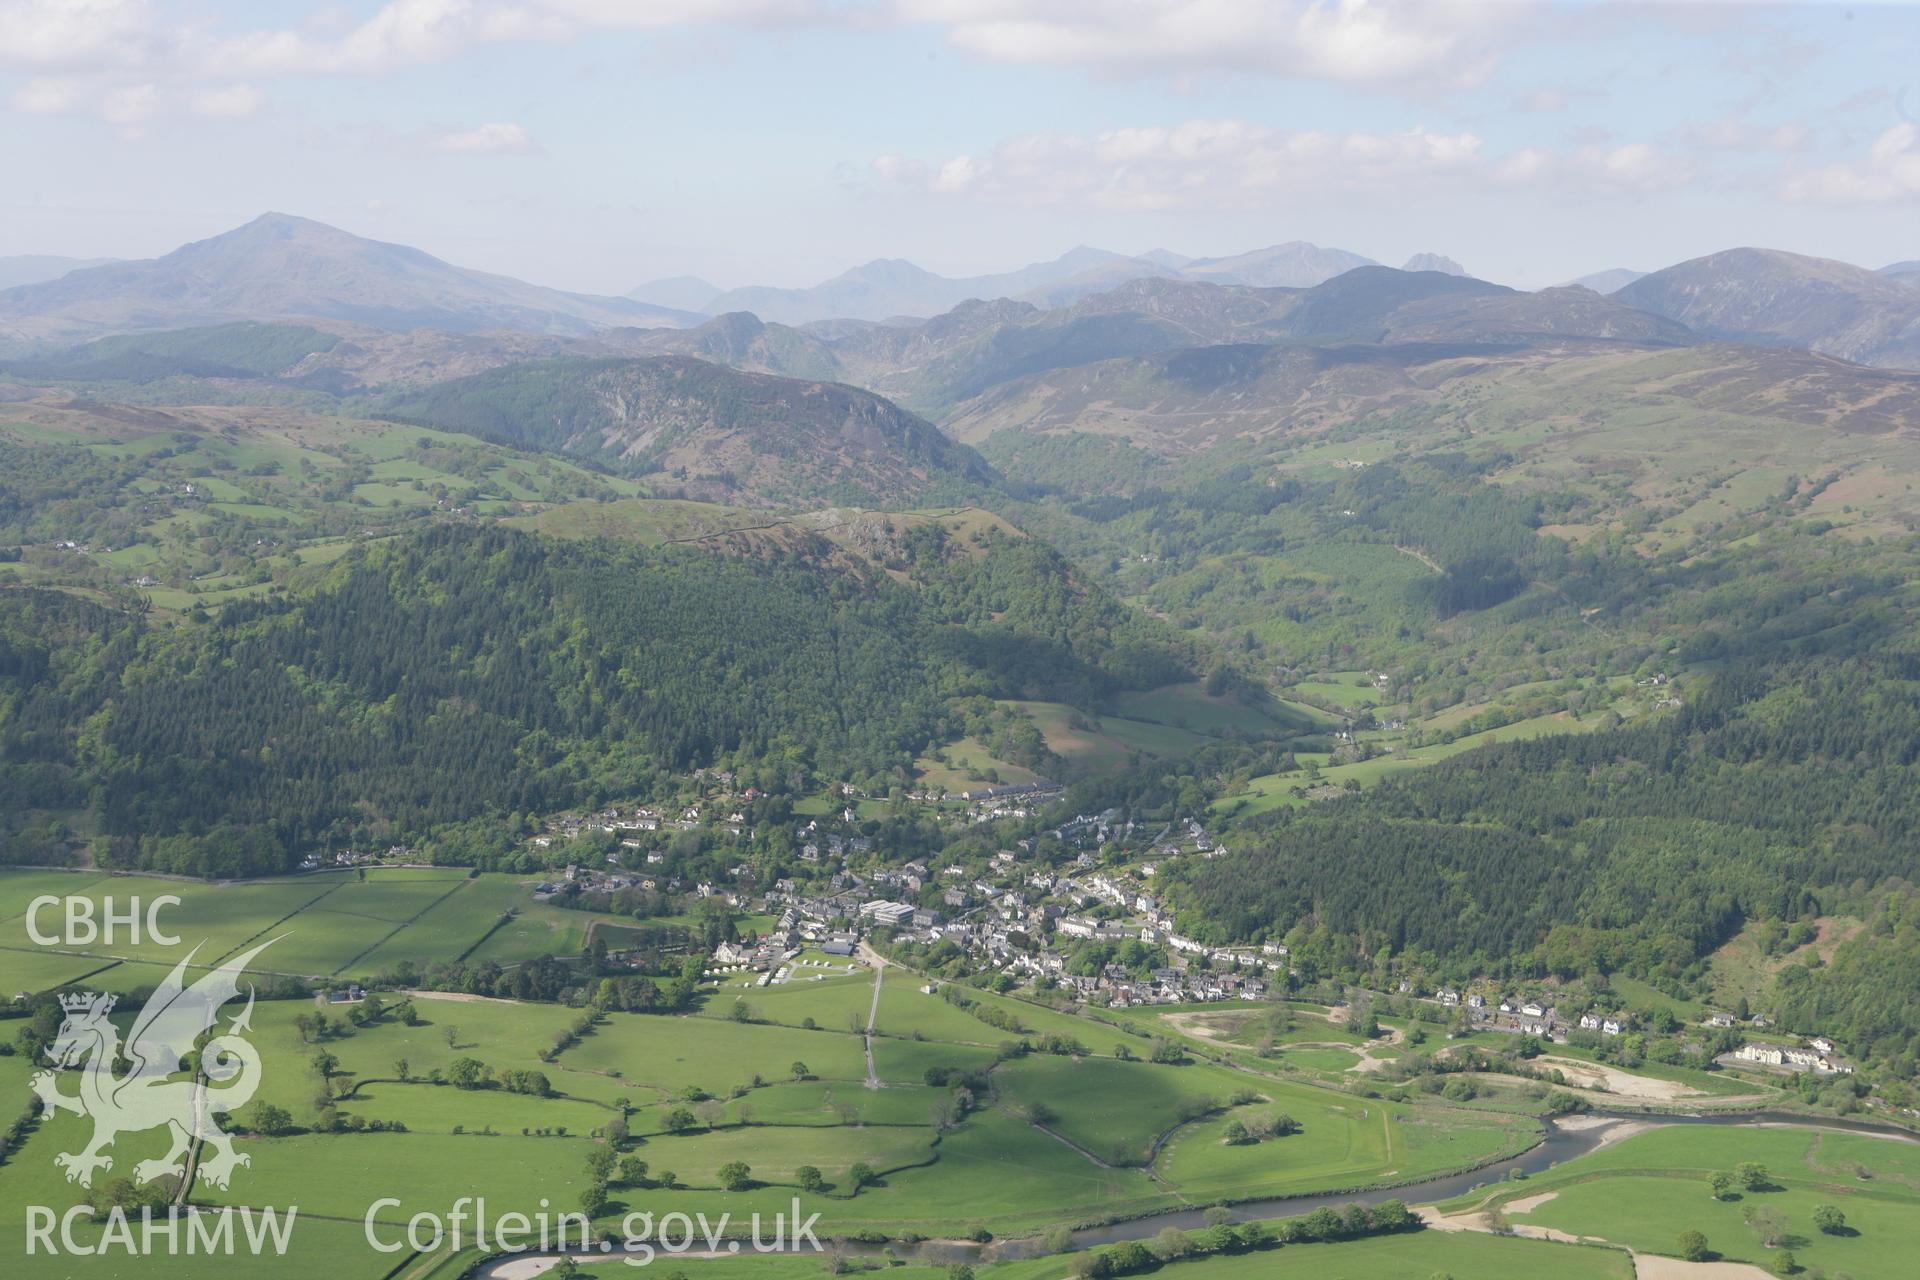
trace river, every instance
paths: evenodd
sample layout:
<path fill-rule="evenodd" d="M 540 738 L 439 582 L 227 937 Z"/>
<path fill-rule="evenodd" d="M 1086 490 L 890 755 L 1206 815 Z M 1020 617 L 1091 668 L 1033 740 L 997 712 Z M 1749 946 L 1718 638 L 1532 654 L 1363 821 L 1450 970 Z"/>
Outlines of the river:
<path fill-rule="evenodd" d="M 1792 1126 L 1867 1133 L 1920 1143 L 1920 1137 L 1908 1131 L 1863 1121 L 1764 1111 L 1733 1115 L 1603 1114 L 1583 1116 L 1564 1124 L 1548 1120 L 1544 1139 L 1523 1153 L 1473 1170 L 1445 1174 L 1393 1187 L 1331 1194 L 1309 1194 L 1244 1201 L 1231 1207 L 1234 1222 L 1299 1217 L 1324 1206 L 1337 1208 L 1355 1203 L 1374 1204 L 1391 1199 L 1423 1204 L 1441 1201 L 1507 1180 L 1515 1169 L 1531 1176 L 1598 1149 L 1629 1125 L 1645 1128 L 1684 1125 Z M 841 1247 L 849 1254 L 878 1254 L 887 1249 L 895 1256 L 934 1265 L 962 1262 L 985 1262 L 1034 1256 L 1042 1249 L 1036 1237 L 1001 1241 L 931 1240 L 913 1244 L 870 1245 L 850 1241 Z M 1194 1231 L 1206 1226 L 1204 1207 L 1168 1211 L 1073 1231 L 1073 1245 L 1077 1249 L 1150 1238 L 1168 1226 Z M 553 1255 L 528 1252 L 477 1264 L 466 1276 L 490 1280 L 525 1280 L 552 1265 Z M 574 1255 L 582 1262 L 619 1258 L 618 1249 L 609 1255 Z"/>

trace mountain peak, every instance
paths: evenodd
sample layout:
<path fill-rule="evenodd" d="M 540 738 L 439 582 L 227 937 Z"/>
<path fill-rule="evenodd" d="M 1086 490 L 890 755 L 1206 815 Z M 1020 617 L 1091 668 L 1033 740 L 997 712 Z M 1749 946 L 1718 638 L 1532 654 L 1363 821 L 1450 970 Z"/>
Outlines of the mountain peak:
<path fill-rule="evenodd" d="M 1702 334 L 1739 341 L 1799 347 L 1865 364 L 1908 368 L 1920 363 L 1920 293 L 1891 277 L 1839 261 L 1750 246 L 1726 250 L 1671 266 L 1630 283 L 1613 296 L 1620 302 L 1679 321 Z"/>
<path fill-rule="evenodd" d="M 1609 295 L 1642 278 L 1648 273 L 1626 268 L 1611 268 L 1584 275 L 1565 284 L 1585 288 L 1602 295 Z"/>
<path fill-rule="evenodd" d="M 100 266 L 0 293 L 0 313 L 15 331 L 42 340 L 78 340 L 111 334 L 251 321 L 329 319 L 400 331 L 429 327 L 462 333 L 503 327 L 551 334 L 583 334 L 610 327 L 681 323 L 686 316 L 626 300 L 578 295 L 455 266 L 413 247 L 367 239 L 313 219 L 269 211 L 238 227 L 182 246 L 159 258 Z"/>
<path fill-rule="evenodd" d="M 1455 276 L 1464 276 L 1468 274 L 1458 262 L 1447 256 L 1428 252 L 1413 254 L 1402 268 L 1403 271 L 1412 272 L 1432 271 Z"/>
<path fill-rule="evenodd" d="M 1372 259 L 1335 248 L 1324 248 L 1307 241 L 1293 240 L 1231 257 L 1194 259 L 1179 268 L 1179 274 L 1192 279 L 1257 287 L 1309 288 L 1358 267 L 1380 265 Z"/>

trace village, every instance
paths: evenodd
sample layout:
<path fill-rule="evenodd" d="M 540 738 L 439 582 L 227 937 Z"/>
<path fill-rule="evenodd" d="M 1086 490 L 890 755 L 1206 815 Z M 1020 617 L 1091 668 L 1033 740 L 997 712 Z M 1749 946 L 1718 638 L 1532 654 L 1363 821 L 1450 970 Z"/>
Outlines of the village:
<path fill-rule="evenodd" d="M 867 950 L 900 957 L 918 970 L 1103 1008 L 1283 1000 L 1301 984 L 1284 941 L 1220 945 L 1182 933 L 1155 881 L 1174 859 L 1220 857 L 1215 837 L 1197 820 L 1143 829 L 1114 808 L 1040 823 L 1038 815 L 1063 796 L 1051 783 L 914 796 L 950 830 L 1006 831 L 1005 842 L 986 855 L 891 854 L 862 829 L 859 795 L 849 786 L 833 788 L 834 811 L 791 819 L 774 834 L 753 822 L 754 789 L 710 794 L 700 803 L 645 804 L 553 818 L 527 843 L 547 857 L 599 841 L 605 852 L 533 885 L 535 901 L 584 905 L 650 899 L 712 904 L 757 922 L 744 933 L 710 943 L 705 973 L 733 987 L 777 986 L 857 965 Z M 1402 977 L 1391 991 L 1344 990 L 1351 1001 L 1395 1000 L 1425 1007 L 1422 1017 L 1451 1026 L 1449 1038 L 1491 1033 L 1552 1045 L 1605 1046 L 1631 1037 L 1730 1066 L 1769 1072 L 1848 1076 L 1855 1069 L 1827 1037 L 1786 1038 L 1765 1014 L 1712 1013 L 1697 1025 L 1660 1024 L 1594 995 L 1478 982 L 1453 987 Z M 645 963 L 649 952 L 614 950 L 612 963 Z M 732 779 L 717 772 L 706 780 L 725 788 Z"/>

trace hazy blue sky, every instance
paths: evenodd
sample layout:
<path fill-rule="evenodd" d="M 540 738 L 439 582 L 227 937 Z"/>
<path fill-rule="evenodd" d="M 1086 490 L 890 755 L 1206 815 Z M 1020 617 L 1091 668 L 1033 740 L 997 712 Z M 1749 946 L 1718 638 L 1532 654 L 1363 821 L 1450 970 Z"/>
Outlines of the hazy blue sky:
<path fill-rule="evenodd" d="M 614 293 L 656 276 L 698 273 L 720 284 L 807 284 L 863 259 L 900 256 L 950 274 L 1003 269 L 1081 244 L 1219 255 L 1295 238 L 1348 248 L 1396 265 L 1414 251 L 1447 252 L 1480 276 L 1531 287 L 1616 264 L 1647 269 L 1735 244 L 1761 244 L 1874 265 L 1920 256 L 1920 7 L 1864 4 L 1363 3 L 1232 0 L 454 0 L 0 0 L 0 253 L 151 256 L 275 208 L 550 285 Z"/>

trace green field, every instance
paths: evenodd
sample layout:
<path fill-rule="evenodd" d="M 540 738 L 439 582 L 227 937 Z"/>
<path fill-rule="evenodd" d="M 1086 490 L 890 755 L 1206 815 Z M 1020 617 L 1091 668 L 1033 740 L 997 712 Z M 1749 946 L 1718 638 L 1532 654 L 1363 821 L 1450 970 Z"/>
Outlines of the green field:
<path fill-rule="evenodd" d="M 282 880 L 219 885 L 136 876 L 112 876 L 0 870 L 0 955 L 18 955 L 23 986 L 39 980 L 38 991 L 65 981 L 62 965 L 27 935 L 25 912 L 33 898 L 47 894 L 88 898 L 102 919 L 109 899 L 120 912 L 135 898 L 148 902 L 165 894 L 181 898 L 180 905 L 162 908 L 158 923 L 189 948 L 198 946 L 194 966 L 209 965 L 248 946 L 273 940 L 253 966 L 258 970 L 320 978 L 370 976 L 400 963 L 456 958 L 484 940 L 484 957 L 507 963 L 543 954 L 577 955 L 589 923 L 602 917 L 535 904 L 521 878 L 495 874 L 472 876 L 460 869 L 374 868 L 361 872 L 329 871 Z M 135 943 L 122 926 L 113 939 L 63 943 L 58 950 L 72 960 L 73 976 L 118 960 L 173 963 L 185 953 L 144 936 Z M 60 907 L 42 913 L 38 923 L 43 934 L 61 927 Z M 509 910 L 518 913 L 504 927 L 494 927 Z"/>
<path fill-rule="evenodd" d="M 340 1008 L 302 999 L 258 1003 L 248 1037 L 265 1059 L 257 1102 L 285 1108 L 295 1132 L 237 1140 L 252 1162 L 227 1189 L 196 1185 L 198 1204 L 297 1204 L 339 1255 L 331 1274 L 380 1280 L 392 1266 L 324 1229 L 359 1217 L 378 1193 L 405 1200 L 383 1222 L 483 1191 L 497 1212 L 576 1203 L 600 1135 L 624 1113 L 630 1153 L 649 1163 L 651 1186 L 613 1188 L 609 1215 L 640 1204 L 714 1213 L 786 1209 L 804 1165 L 819 1167 L 827 1185 L 815 1201 L 838 1230 L 954 1235 L 982 1227 L 1002 1235 L 1224 1200 L 1392 1184 L 1496 1160 L 1531 1145 L 1539 1129 L 1525 1114 L 1366 1098 L 1309 1083 L 1321 1073 L 1340 1081 L 1355 1037 L 1296 1010 L 1276 1061 L 1255 1058 L 1250 1046 L 1270 1029 L 1258 1008 L 1127 1010 L 1097 1019 L 967 988 L 964 995 L 1014 1031 L 920 988 L 926 980 L 898 966 L 883 971 L 873 1055 L 880 1088 L 869 1087 L 862 1027 L 874 994 L 873 970 L 796 967 L 797 981 L 736 990 L 750 1021 L 734 1018 L 735 989 L 716 990 L 698 1012 L 679 1016 L 609 1013 L 556 1053 L 579 1008 L 418 993 L 413 1026 L 393 1017 L 353 1027 Z M 0 929 L 19 930 L 26 903 L 38 893 L 75 889 L 90 897 L 178 890 L 180 932 L 204 933 L 207 960 L 269 937 L 287 971 L 356 973 L 488 947 L 525 955 L 557 935 L 582 935 L 590 917 L 532 904 L 514 877 L 392 869 L 231 886 L 30 872 L 0 876 Z M 1404 1239 L 1257 1254 L 1263 1270 L 1313 1264 L 1318 1274 L 1393 1275 L 1403 1263 L 1499 1277 L 1512 1259 L 1573 1259 L 1566 1274 L 1618 1275 L 1618 1253 L 1430 1232 Z M 0 1205 L 74 1203 L 82 1192 L 59 1177 L 51 1156 L 82 1144 L 85 1123 L 64 1114 L 41 1123 L 0 1167 Z M 1852 1162 L 1904 1149 L 1782 1131 L 1765 1134 L 1769 1164 L 1805 1158 L 1804 1184 L 1789 1179 L 1778 1203 L 1802 1217 Z M 167 948 L 144 942 L 127 959 L 14 950 L 22 984 L 50 987 L 94 966 L 102 989 L 152 987 L 164 974 Z M 1853 1196 L 1861 1237 L 1809 1245 L 1868 1275 L 1919 1170 L 1895 1163 Z M 1221 1043 L 1180 1031 L 1183 1025 L 1247 1047 L 1244 1069 L 1203 1060 L 1165 1066 L 1113 1056 L 1119 1044 L 1138 1055 L 1146 1041 L 1118 1024 L 1167 1033 L 1210 1055 Z M 1677 1168 L 1621 1164 L 1633 1142 L 1590 1156 L 1586 1176 L 1687 1181 L 1707 1146 L 1698 1140 L 1670 1152 Z M 550 1096 L 447 1083 L 462 1058 L 478 1061 L 484 1074 L 539 1072 Z M 1241 1146 L 1224 1141 L 1227 1124 L 1282 1113 L 1295 1119 L 1299 1132 Z M 1087 1054 L 1003 1056 L 999 1046 L 1022 1036 L 1078 1042 Z M 126 1135 L 113 1150 L 119 1170 L 165 1145 L 155 1132 Z M 964 1107 L 926 1081 L 930 1068 L 974 1073 Z M 1578 1225 L 1595 1212 L 1584 1193 L 1536 1209 Z M 0 1057 L 0 1091 L 21 1100 L 29 1064 Z M 406 1132 L 305 1132 L 333 1114 L 346 1126 L 400 1124 Z M 722 1191 L 719 1168 L 737 1161 L 751 1168 L 748 1190 Z M 335 1028 L 321 1045 L 299 1023 L 322 1012 Z M 1250 1263 L 1220 1258 L 1169 1269 L 1226 1272 Z M 871 1169 L 873 1181 L 856 1189 L 854 1166 Z M 284 1274 L 322 1274 L 305 1259 Z"/>
<path fill-rule="evenodd" d="M 1294 789 L 1318 786 L 1342 787 L 1350 781 L 1363 789 L 1393 774 L 1422 767 L 1482 745 L 1563 733 L 1585 732 L 1601 723 L 1598 715 L 1584 720 L 1561 711 L 1526 719 L 1445 742 L 1397 751 L 1354 763 L 1331 765 L 1321 760 L 1317 780 L 1303 771 L 1259 776 L 1248 781 L 1245 790 L 1222 798 L 1213 805 L 1215 813 L 1248 817 L 1280 807 L 1295 807 L 1310 803 L 1306 798 L 1292 794 Z M 1310 758 L 1303 754 L 1300 759 L 1304 766 Z"/>
<path fill-rule="evenodd" d="M 1771 1266 L 1783 1248 L 1792 1251 L 1801 1266 L 1865 1278 L 1908 1275 L 1920 1221 L 1920 1144 L 1863 1135 L 1777 1127 L 1704 1128 L 1675 1126 L 1631 1138 L 1488 1198 L 1455 1202 L 1455 1208 L 1504 1203 L 1511 1222 L 1556 1230 L 1655 1253 L 1674 1253 L 1681 1232 L 1699 1230 L 1720 1257 Z M 1726 1200 L 1714 1201 L 1705 1179 L 1715 1170 L 1730 1171 L 1745 1161 L 1763 1165 L 1767 1184 L 1760 1190 L 1735 1190 Z M 1746 1217 L 1757 1209 L 1778 1216 L 1784 1231 L 1777 1247 L 1768 1247 Z M 1813 1210 L 1827 1204 L 1843 1211 L 1848 1229 L 1831 1235 L 1813 1226 Z"/>

